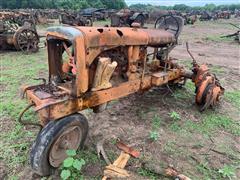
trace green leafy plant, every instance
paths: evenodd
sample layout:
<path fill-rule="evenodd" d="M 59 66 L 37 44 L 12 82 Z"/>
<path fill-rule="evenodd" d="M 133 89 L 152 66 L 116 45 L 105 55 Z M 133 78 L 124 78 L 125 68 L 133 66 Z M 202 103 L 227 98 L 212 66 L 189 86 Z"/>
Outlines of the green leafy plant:
<path fill-rule="evenodd" d="M 150 135 L 149 135 L 151 140 L 156 141 L 157 141 L 159 137 L 159 133 L 156 131 L 150 131 Z"/>
<path fill-rule="evenodd" d="M 75 150 L 67 150 L 66 153 L 68 157 L 64 160 L 61 169 L 61 173 L 60 175 L 63 180 L 72 179 L 83 179 L 83 177 L 81 173 L 82 166 L 85 165 L 85 161 L 82 159 L 80 159 L 76 158 L 76 154 L 77 155 Z"/>
<path fill-rule="evenodd" d="M 161 122 L 161 118 L 157 115 L 155 115 L 152 120 L 152 126 L 154 129 L 158 129 L 160 126 Z"/>
<path fill-rule="evenodd" d="M 181 118 L 179 114 L 177 112 L 173 111 L 170 113 L 170 117 L 174 120 L 180 120 Z"/>
<path fill-rule="evenodd" d="M 227 178 L 231 180 L 232 178 L 236 176 L 235 173 L 235 168 L 231 166 L 225 165 L 224 167 L 218 170 L 218 171 L 221 175 L 223 178 Z"/>

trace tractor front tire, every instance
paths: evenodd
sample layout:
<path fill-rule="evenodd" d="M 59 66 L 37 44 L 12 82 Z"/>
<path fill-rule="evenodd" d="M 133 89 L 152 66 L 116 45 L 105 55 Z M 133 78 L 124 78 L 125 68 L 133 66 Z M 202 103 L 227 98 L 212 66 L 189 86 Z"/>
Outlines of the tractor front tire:
<path fill-rule="evenodd" d="M 58 120 L 51 121 L 41 130 L 32 146 L 30 154 L 30 162 L 32 170 L 37 174 L 41 176 L 47 176 L 53 173 L 54 169 L 55 169 L 61 165 L 63 161 L 67 158 L 66 150 L 71 149 L 77 150 L 79 147 L 82 148 L 86 139 L 88 131 L 88 123 L 86 118 L 81 114 L 75 114 L 68 116 Z"/>

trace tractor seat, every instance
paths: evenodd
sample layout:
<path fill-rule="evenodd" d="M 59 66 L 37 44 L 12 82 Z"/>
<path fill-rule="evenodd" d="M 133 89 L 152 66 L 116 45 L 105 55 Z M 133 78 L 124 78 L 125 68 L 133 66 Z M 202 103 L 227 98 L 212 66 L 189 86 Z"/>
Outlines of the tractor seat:
<path fill-rule="evenodd" d="M 165 30 L 159 29 L 143 29 L 143 31 L 147 33 L 149 37 L 148 44 L 151 46 L 155 46 L 153 47 L 174 43 L 176 42 L 176 38 L 175 38 L 174 34 L 171 33 Z"/>

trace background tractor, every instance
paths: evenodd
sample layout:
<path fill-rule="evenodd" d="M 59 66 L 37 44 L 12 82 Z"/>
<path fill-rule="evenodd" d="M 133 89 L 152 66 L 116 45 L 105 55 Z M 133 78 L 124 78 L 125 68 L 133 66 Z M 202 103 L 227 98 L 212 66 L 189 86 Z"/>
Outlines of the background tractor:
<path fill-rule="evenodd" d="M 119 27 L 126 26 L 131 27 L 133 23 L 139 23 L 141 28 L 142 27 L 143 27 L 145 23 L 145 22 L 148 18 L 148 13 L 133 11 L 135 10 L 123 9 L 119 11 L 111 16 L 111 26 L 114 27 Z"/>
<path fill-rule="evenodd" d="M 38 51 L 39 36 L 38 35 L 35 26 L 34 22 L 32 20 L 30 15 L 25 13 L 18 13 L 16 14 L 12 12 L 0 12 L 0 49 L 4 50 L 11 49 L 20 50 L 24 52 L 34 52 Z"/>

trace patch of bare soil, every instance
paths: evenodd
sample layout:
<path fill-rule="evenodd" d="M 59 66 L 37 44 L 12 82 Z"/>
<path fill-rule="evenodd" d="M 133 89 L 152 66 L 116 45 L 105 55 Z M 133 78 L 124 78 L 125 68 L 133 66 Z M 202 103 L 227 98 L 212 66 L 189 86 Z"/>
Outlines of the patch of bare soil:
<path fill-rule="evenodd" d="M 193 105 L 188 105 L 193 109 L 189 110 L 185 106 L 180 107 L 171 100 L 167 98 L 167 103 L 165 104 L 162 100 L 163 97 L 158 90 L 145 93 L 144 95 L 132 95 L 129 97 L 121 99 L 117 103 L 110 105 L 109 109 L 102 113 L 98 114 L 90 115 L 89 119 L 90 125 L 90 134 L 91 138 L 95 139 L 95 143 L 102 138 L 112 139 L 118 137 L 128 144 L 141 152 L 142 158 L 129 165 L 128 169 L 129 169 L 136 173 L 140 167 L 144 167 L 144 164 L 158 166 L 163 169 L 172 166 L 181 172 L 189 174 L 193 177 L 200 177 L 203 175 L 191 167 L 206 163 L 206 158 L 209 159 L 209 163 L 212 168 L 217 169 L 221 168 L 223 164 L 228 164 L 231 162 L 231 158 L 225 156 L 224 152 L 222 153 L 215 148 L 216 144 L 221 143 L 236 149 L 239 148 L 238 143 L 230 134 L 219 136 L 217 134 L 213 135 L 214 140 L 194 132 L 187 134 L 177 134 L 167 128 L 173 123 L 168 114 L 173 110 L 177 110 L 187 122 L 188 117 L 193 117 L 197 122 L 199 118 L 193 113 L 198 109 Z M 160 137 L 158 141 L 151 141 L 149 138 L 149 133 L 152 129 L 151 120 L 155 114 L 160 115 L 162 121 L 159 131 Z M 120 151 L 115 148 L 106 146 L 106 151 L 111 152 L 120 153 Z M 155 111 L 149 111 L 149 107 L 153 108 Z M 227 138 L 229 135 L 231 138 Z"/>

